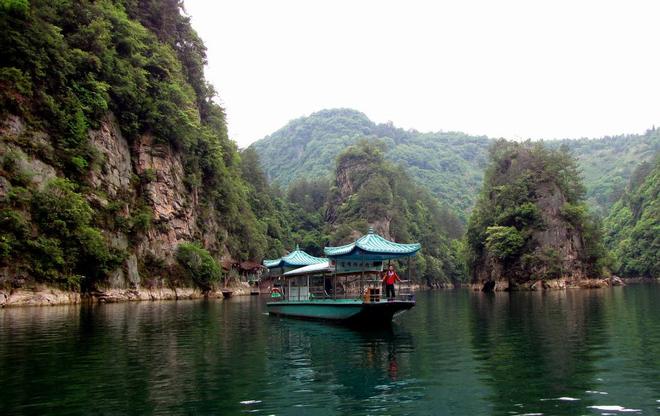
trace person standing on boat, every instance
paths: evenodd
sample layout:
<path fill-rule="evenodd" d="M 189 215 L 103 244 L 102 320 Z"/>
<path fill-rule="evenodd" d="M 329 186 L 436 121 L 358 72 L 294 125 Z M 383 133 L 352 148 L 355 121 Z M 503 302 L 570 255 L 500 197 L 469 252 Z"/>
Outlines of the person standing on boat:
<path fill-rule="evenodd" d="M 398 275 L 394 269 L 394 266 L 390 264 L 387 271 L 385 272 L 382 280 L 386 285 L 386 297 L 389 299 L 395 299 L 395 291 L 394 282 L 402 282 Z"/>

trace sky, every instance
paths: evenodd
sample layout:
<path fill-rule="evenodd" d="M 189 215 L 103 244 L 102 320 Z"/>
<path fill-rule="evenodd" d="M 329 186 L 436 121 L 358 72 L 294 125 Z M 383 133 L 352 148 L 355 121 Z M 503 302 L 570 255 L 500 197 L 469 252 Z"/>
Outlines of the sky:
<path fill-rule="evenodd" d="M 472 0 L 450 1 L 287 0 L 269 1 L 243 0 L 184 0 L 186 11 L 208 50 L 207 78 L 219 93 L 218 102 L 226 108 L 230 136 L 242 148 L 284 126 L 288 121 L 326 108 L 349 107 L 363 112 L 375 122 L 392 121 L 396 126 L 424 131 L 454 131 L 514 139 L 539 139 L 595 137 L 625 133 L 641 133 L 660 122 L 660 1 L 555 0 L 551 1 Z"/>

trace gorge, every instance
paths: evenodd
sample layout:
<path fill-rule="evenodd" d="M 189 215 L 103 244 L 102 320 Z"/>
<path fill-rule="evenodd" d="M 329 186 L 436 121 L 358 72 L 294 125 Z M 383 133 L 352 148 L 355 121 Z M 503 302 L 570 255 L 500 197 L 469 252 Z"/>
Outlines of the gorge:
<path fill-rule="evenodd" d="M 221 266 L 278 257 L 297 245 L 318 256 L 325 245 L 343 243 L 372 227 L 395 241 L 420 241 L 425 248 L 414 269 L 421 285 L 449 286 L 484 280 L 523 283 L 562 277 L 577 280 L 611 272 L 630 277 L 658 277 L 657 155 L 660 148 L 660 132 L 653 127 L 643 134 L 520 145 L 454 132 L 420 132 L 372 122 L 364 114 L 352 109 L 328 109 L 297 119 L 246 149 L 240 149 L 228 136 L 224 109 L 215 102 L 217 94 L 204 77 L 205 48 L 178 1 L 53 2 L 6 1 L 0 14 L 0 62 L 0 305 L 80 302 L 83 297 L 107 301 L 138 299 L 174 299 L 204 296 L 232 271 Z M 551 163 L 534 155 L 564 155 L 571 171 L 561 179 L 508 190 L 500 188 L 518 180 L 517 171 L 503 168 L 496 174 L 490 166 L 509 163 L 496 153 L 517 148 L 515 160 L 529 159 L 535 171 L 552 171 Z M 490 194 L 493 189 L 514 193 L 508 206 Z M 192 274 L 185 257 L 194 256 L 204 266 Z M 497 253 L 503 241 L 513 242 L 514 249 Z M 579 187 L 583 174 L 585 191 L 567 191 Z M 600 234 L 605 235 L 605 248 L 600 245 Z M 206 276 L 201 284 L 196 275 Z"/>

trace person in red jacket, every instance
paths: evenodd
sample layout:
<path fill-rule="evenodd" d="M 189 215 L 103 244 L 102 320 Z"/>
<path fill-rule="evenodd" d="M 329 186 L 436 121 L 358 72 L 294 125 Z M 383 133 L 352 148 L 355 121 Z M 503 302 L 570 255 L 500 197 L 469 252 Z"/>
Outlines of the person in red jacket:
<path fill-rule="evenodd" d="M 395 298 L 395 291 L 394 282 L 400 282 L 401 280 L 395 270 L 393 265 L 389 265 L 388 270 L 384 272 L 384 275 L 382 280 L 386 285 L 386 297 L 391 300 Z"/>

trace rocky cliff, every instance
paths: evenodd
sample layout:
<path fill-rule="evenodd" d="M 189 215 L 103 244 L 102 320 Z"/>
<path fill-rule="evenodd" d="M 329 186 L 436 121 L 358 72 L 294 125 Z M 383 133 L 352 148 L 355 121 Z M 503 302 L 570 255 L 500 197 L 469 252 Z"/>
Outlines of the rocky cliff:
<path fill-rule="evenodd" d="M 126 294 L 127 298 L 177 298 L 175 284 L 181 273 L 175 259 L 176 249 L 181 242 L 201 241 L 206 249 L 216 254 L 218 258 L 231 259 L 232 255 L 218 236 L 224 231 L 217 222 L 218 214 L 213 207 L 202 205 L 196 192 L 190 192 L 186 185 L 181 153 L 176 152 L 169 144 L 153 144 L 153 137 L 146 134 L 139 137 L 131 146 L 123 136 L 114 116 L 110 113 L 102 120 L 98 129 L 88 130 L 89 139 L 99 161 L 82 180 L 85 199 L 97 212 L 97 224 L 112 247 L 125 254 L 121 263 L 95 284 L 92 290 L 99 295 L 110 289 L 155 290 L 152 295 Z M 38 148 L 49 148 L 50 136 L 42 131 L 31 131 L 19 117 L 11 116 L 0 125 L 0 166 L 5 165 L 10 158 L 16 166 L 12 176 L 5 170 L 0 177 L 0 202 L 7 202 L 15 192 L 23 188 L 41 190 L 51 181 L 63 175 L 49 160 L 43 160 Z M 30 271 L 30 266 L 17 260 L 0 268 L 0 286 L 10 290 L 38 283 Z M 50 297 L 41 293 L 40 298 L 46 303 L 72 302 L 69 295 Z M 135 219 L 141 215 L 148 221 L 141 228 L 122 225 Z M 17 174 L 28 179 L 24 186 L 11 185 Z M 189 297 L 195 294 L 180 290 L 179 296 Z M 29 222 L 31 211 L 27 209 L 24 213 Z M 32 299 L 23 303 L 40 303 Z"/>
<path fill-rule="evenodd" d="M 217 282 L 221 273 L 218 264 L 223 260 L 260 260 L 267 248 L 266 225 L 255 215 L 249 197 L 254 188 L 243 175 L 238 147 L 228 138 L 224 110 L 214 102 L 215 90 L 204 80 L 205 47 L 192 27 L 181 2 L 126 1 L 108 2 L 52 2 L 36 0 L 28 2 L 10 2 L 0 7 L 0 151 L 0 303 L 13 303 L 16 294 L 38 288 L 44 295 L 21 303 L 52 303 L 79 298 L 57 293 L 88 293 L 104 299 L 194 296 Z M 196 288 L 195 271 L 203 267 L 208 281 Z M 186 242 L 187 263 L 177 256 Z M 202 266 L 193 262 L 203 257 Z M 108 290 L 125 291 L 108 295 Z"/>
<path fill-rule="evenodd" d="M 468 231 L 469 263 L 473 284 L 489 289 L 513 289 L 532 286 L 535 282 L 561 280 L 560 286 L 600 276 L 602 259 L 604 252 L 600 239 L 599 226 L 593 222 L 583 202 L 584 192 L 574 158 L 564 151 L 547 149 L 541 144 L 519 144 L 500 141 L 491 149 L 491 163 L 478 204 L 470 219 Z"/>

